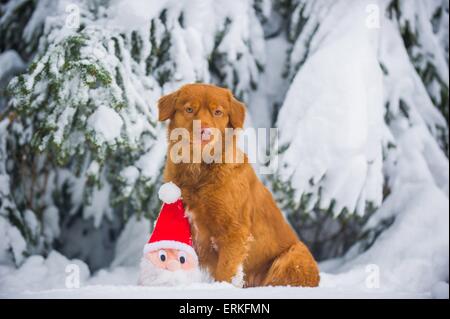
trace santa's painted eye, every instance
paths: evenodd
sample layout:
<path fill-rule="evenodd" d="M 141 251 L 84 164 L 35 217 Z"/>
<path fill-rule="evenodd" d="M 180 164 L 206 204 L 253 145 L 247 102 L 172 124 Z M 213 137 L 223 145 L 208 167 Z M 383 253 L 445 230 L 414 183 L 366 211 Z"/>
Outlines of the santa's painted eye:
<path fill-rule="evenodd" d="M 167 253 L 163 250 L 160 250 L 159 253 L 159 257 L 162 262 L 163 262 L 167 259 L 166 254 Z"/>
<path fill-rule="evenodd" d="M 181 264 L 184 264 L 186 261 L 186 256 L 184 252 L 180 252 L 179 255 L 179 260 Z"/>
<path fill-rule="evenodd" d="M 214 116 L 219 117 L 223 115 L 223 112 L 220 110 L 218 109 L 214 111 Z"/>
<path fill-rule="evenodd" d="M 188 107 L 184 110 L 188 113 L 193 113 L 194 112 L 193 108 L 189 107 Z"/>

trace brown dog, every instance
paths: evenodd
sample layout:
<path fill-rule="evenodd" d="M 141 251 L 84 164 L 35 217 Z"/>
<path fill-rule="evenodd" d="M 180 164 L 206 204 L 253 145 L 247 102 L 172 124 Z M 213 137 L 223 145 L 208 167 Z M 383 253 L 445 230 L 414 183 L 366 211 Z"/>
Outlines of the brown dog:
<path fill-rule="evenodd" d="M 225 281 L 246 287 L 274 285 L 317 286 L 319 282 L 319 272 L 315 260 L 305 245 L 299 240 L 278 209 L 271 194 L 259 180 L 244 154 L 244 163 L 175 163 L 169 155 L 176 142 L 169 139 L 169 150 L 164 175 L 165 181 L 172 181 L 181 188 L 183 200 L 190 215 L 194 244 L 198 254 L 201 267 L 206 268 L 217 281 Z M 226 128 L 242 128 L 245 117 L 245 106 L 234 98 L 229 90 L 205 84 L 188 84 L 175 92 L 161 98 L 158 103 L 160 121 L 171 120 L 168 128 L 169 134 L 176 128 L 184 128 L 193 136 L 193 120 L 201 120 L 202 138 L 204 129 L 217 128 L 223 135 Z M 237 147 L 233 138 L 233 158 L 242 153 Z M 207 139 L 200 142 L 202 149 L 207 144 L 216 142 Z"/>

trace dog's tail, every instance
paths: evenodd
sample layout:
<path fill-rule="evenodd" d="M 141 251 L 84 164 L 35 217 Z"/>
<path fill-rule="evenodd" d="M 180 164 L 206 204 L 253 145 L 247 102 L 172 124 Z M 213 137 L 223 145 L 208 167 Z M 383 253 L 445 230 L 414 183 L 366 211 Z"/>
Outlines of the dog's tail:
<path fill-rule="evenodd" d="M 263 284 L 266 286 L 285 286 L 289 285 L 292 286 L 315 287 L 319 285 L 320 278 L 318 266 L 312 255 L 306 246 L 300 242 L 294 244 L 287 250 L 274 260 L 267 274 Z"/>

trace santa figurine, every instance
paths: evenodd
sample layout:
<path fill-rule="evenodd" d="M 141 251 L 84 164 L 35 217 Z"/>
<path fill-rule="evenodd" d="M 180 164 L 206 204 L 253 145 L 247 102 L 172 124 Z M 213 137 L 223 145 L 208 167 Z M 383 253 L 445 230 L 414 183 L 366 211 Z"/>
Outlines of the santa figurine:
<path fill-rule="evenodd" d="M 162 185 L 158 193 L 159 197 L 163 202 L 163 206 L 157 219 L 152 233 L 148 242 L 144 247 L 140 268 L 139 284 L 146 286 L 173 286 L 183 284 L 188 284 L 201 281 L 201 273 L 199 269 L 197 253 L 193 249 L 189 222 L 185 214 L 185 210 L 181 198 L 181 191 L 174 183 L 170 182 Z"/>

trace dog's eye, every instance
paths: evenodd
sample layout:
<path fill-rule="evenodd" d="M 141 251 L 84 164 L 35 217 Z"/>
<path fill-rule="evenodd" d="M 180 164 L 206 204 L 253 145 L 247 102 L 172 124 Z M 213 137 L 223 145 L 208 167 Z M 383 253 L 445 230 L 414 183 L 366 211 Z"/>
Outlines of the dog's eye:
<path fill-rule="evenodd" d="M 162 262 L 163 262 L 167 259 L 166 254 L 167 253 L 163 250 L 160 250 L 159 253 L 159 257 Z"/>
<path fill-rule="evenodd" d="M 193 113 L 194 110 L 192 109 L 194 108 L 188 107 L 184 110 L 188 113 Z"/>
<path fill-rule="evenodd" d="M 214 116 L 219 117 L 223 115 L 223 112 L 220 110 L 215 110 L 214 112 Z"/>

